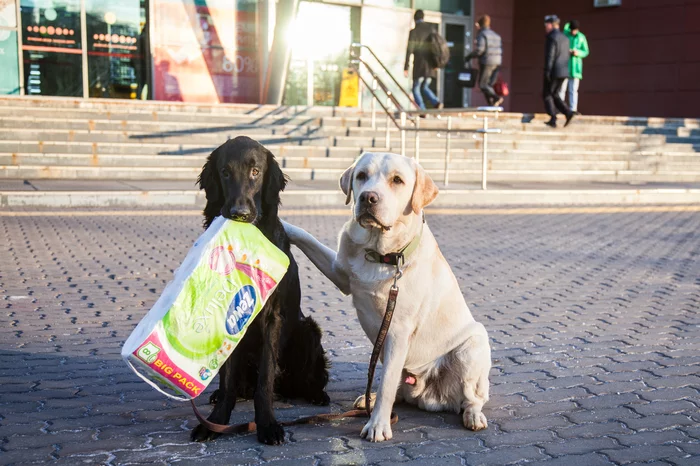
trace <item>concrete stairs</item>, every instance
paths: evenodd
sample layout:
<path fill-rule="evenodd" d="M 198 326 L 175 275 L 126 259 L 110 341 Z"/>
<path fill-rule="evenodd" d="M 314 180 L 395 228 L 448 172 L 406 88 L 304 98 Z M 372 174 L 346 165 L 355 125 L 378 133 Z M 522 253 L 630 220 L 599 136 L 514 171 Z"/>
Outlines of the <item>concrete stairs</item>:
<path fill-rule="evenodd" d="M 362 151 L 400 151 L 399 132 L 391 128 L 391 147 L 385 147 L 385 118 L 378 114 L 376 130 L 371 128 L 370 116 L 357 110 L 322 107 L 303 108 L 244 105 L 192 105 L 176 103 L 65 99 L 0 97 L 0 180 L 195 180 L 208 154 L 226 139 L 244 135 L 255 138 L 272 150 L 288 175 L 299 182 L 336 180 Z M 503 134 L 489 136 L 488 180 L 496 182 L 700 182 L 700 120 L 580 116 L 569 128 L 553 130 L 544 125 L 545 116 L 506 113 L 491 121 L 491 127 L 502 128 Z M 451 181 L 456 182 L 476 182 L 481 176 L 481 141 L 467 133 L 452 138 Z M 430 118 L 421 121 L 421 128 L 433 128 L 437 132 L 420 134 L 420 163 L 439 181 L 443 177 L 445 141 L 439 130 L 445 127 L 445 120 Z M 480 128 L 480 122 L 468 115 L 453 120 L 453 128 Z M 409 133 L 407 139 L 407 155 L 414 155 L 413 136 Z"/>

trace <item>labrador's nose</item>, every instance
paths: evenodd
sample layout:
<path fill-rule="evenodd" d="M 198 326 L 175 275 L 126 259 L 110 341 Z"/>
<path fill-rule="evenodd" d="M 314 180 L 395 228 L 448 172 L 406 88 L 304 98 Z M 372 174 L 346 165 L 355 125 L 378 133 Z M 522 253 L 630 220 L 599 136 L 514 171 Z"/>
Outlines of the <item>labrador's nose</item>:
<path fill-rule="evenodd" d="M 379 195 L 375 192 L 369 191 L 367 191 L 360 194 L 359 200 L 361 204 L 372 206 L 378 203 L 380 199 Z"/>
<path fill-rule="evenodd" d="M 250 220 L 251 214 L 251 210 L 247 207 L 239 207 L 234 206 L 230 210 L 231 219 L 237 221 L 241 221 L 246 222 Z"/>

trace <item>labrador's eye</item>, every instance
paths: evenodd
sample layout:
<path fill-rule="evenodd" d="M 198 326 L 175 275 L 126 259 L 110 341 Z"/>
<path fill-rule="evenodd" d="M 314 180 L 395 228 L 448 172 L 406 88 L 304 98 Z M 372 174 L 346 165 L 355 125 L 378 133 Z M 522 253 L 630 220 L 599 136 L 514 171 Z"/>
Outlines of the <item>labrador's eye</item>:
<path fill-rule="evenodd" d="M 257 177 L 260 173 L 260 170 L 257 168 L 253 168 L 251 171 L 251 173 L 253 177 Z"/>
<path fill-rule="evenodd" d="M 394 184 L 403 184 L 403 180 L 398 176 L 394 176 L 393 181 Z"/>
<path fill-rule="evenodd" d="M 367 177 L 366 173 L 362 172 L 361 172 L 356 175 L 356 179 L 360 181 L 363 181 L 367 179 Z"/>
<path fill-rule="evenodd" d="M 223 170 L 222 172 L 222 176 L 225 180 L 226 179 L 230 178 L 230 174 L 227 170 Z"/>

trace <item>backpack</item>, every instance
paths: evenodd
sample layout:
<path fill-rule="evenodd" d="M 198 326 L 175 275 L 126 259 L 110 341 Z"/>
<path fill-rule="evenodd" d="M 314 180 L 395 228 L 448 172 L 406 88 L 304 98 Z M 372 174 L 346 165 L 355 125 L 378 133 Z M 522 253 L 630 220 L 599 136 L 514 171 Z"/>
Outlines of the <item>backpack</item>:
<path fill-rule="evenodd" d="M 431 32 L 429 36 L 426 39 L 427 60 L 432 68 L 444 68 L 450 60 L 450 51 L 445 39 L 436 32 Z"/>

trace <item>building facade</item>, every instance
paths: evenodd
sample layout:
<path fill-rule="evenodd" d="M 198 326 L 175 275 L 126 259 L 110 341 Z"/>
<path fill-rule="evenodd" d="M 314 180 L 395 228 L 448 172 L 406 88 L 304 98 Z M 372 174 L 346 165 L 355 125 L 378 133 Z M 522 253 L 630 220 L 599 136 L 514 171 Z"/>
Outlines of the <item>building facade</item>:
<path fill-rule="evenodd" d="M 292 105 L 338 105 L 342 72 L 348 65 L 349 45 L 355 41 L 371 47 L 405 88 L 411 83 L 402 75 L 406 44 L 415 9 L 426 10 L 426 19 L 447 39 L 453 57 L 432 86 L 448 107 L 484 104 L 480 91 L 461 90 L 455 82 L 473 42 L 473 22 L 483 14 L 490 14 L 494 29 L 502 36 L 504 49 L 503 75 L 512 93 L 505 103 L 506 110 L 529 113 L 543 110 L 541 99 L 544 36 L 543 19 L 546 14 L 557 14 L 565 21 L 578 18 L 590 44 L 591 54 L 584 62 L 584 77 L 580 89 L 580 111 L 591 114 L 685 117 L 699 117 L 700 91 L 700 0 L 357 0 L 0 0 L 0 94 L 158 100 L 211 103 L 282 103 Z M 366 88 L 358 104 L 368 106 L 370 98 Z"/>
<path fill-rule="evenodd" d="M 360 41 L 373 47 L 404 85 L 408 84 L 402 73 L 405 48 L 414 8 L 424 9 L 442 32 L 456 37 L 460 50 L 455 56 L 455 65 L 459 64 L 470 33 L 472 0 L 341 0 L 335 1 L 261 0 L 0 0 L 0 94 L 132 99 L 219 103 L 266 103 L 272 75 L 283 76 L 282 103 L 301 105 L 338 105 L 341 72 L 347 67 L 350 43 Z M 270 58 L 276 34 L 286 45 L 288 58 L 280 70 Z M 293 3 L 296 18 L 280 17 L 282 3 Z M 435 89 L 444 93 L 443 82 L 438 82 Z M 460 97 L 452 105 L 464 105 Z"/>

